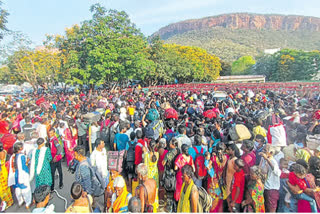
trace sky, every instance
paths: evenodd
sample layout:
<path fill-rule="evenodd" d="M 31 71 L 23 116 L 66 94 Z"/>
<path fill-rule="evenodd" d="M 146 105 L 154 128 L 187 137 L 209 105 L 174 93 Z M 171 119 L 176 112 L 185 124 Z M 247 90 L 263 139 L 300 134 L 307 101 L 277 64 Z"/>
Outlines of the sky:
<path fill-rule="evenodd" d="M 79 24 L 83 21 L 92 18 L 89 9 L 92 4 L 99 3 L 108 9 L 113 9 L 122 10 L 128 13 L 130 18 L 143 33 L 148 36 L 165 26 L 169 24 L 185 20 L 236 12 L 244 12 L 270 14 L 300 15 L 320 17 L 320 0 L 3 0 L 2 7 L 10 13 L 7 26 L 10 30 L 16 31 L 20 31 L 30 38 L 35 45 L 41 45 L 44 39 L 46 34 L 63 34 L 65 29 L 75 24 Z"/>

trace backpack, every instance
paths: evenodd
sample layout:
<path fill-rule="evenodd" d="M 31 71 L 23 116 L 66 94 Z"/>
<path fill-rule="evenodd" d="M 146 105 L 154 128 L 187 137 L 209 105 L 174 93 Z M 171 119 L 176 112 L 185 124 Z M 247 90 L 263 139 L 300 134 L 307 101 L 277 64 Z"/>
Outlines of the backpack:
<path fill-rule="evenodd" d="M 145 134 L 146 138 L 157 140 L 163 134 L 164 130 L 164 126 L 162 121 L 161 120 L 157 120 L 152 122 L 145 128 Z"/>
<path fill-rule="evenodd" d="M 195 109 L 191 107 L 190 106 L 187 110 L 187 112 L 189 115 L 193 115 L 195 113 Z"/>
<path fill-rule="evenodd" d="M 203 148 L 201 148 L 200 154 L 199 152 L 197 148 L 198 147 L 193 147 L 196 153 L 195 164 L 195 174 L 198 179 L 202 179 L 207 175 L 207 171 L 204 164 L 205 160 L 205 158 L 203 154 Z"/>
<path fill-rule="evenodd" d="M 149 109 L 147 116 L 146 114 L 146 119 L 150 121 L 154 121 L 158 120 L 160 116 L 159 115 L 158 111 L 155 109 Z"/>
<path fill-rule="evenodd" d="M 165 170 L 164 173 L 163 178 L 161 180 L 161 186 L 163 186 L 167 192 L 174 192 L 176 188 L 176 175 L 174 171 L 175 170 Z"/>
<path fill-rule="evenodd" d="M 204 213 L 209 213 L 210 210 L 212 206 L 213 201 L 212 198 L 203 187 L 196 187 L 198 188 L 199 196 L 199 203 L 200 203 Z"/>
<path fill-rule="evenodd" d="M 121 173 L 123 168 L 123 162 L 124 154 L 125 150 L 121 150 L 123 151 L 109 151 L 107 155 L 107 162 L 108 170 L 115 170 Z"/>
<path fill-rule="evenodd" d="M 105 186 L 105 182 L 102 176 L 98 170 L 97 171 L 97 167 L 92 167 L 88 160 L 80 164 L 87 166 L 89 168 L 91 175 L 91 183 L 92 195 L 96 197 L 98 197 L 104 194 Z M 80 175 L 81 177 L 81 172 Z M 80 170 L 79 171 L 80 173 Z"/>
<path fill-rule="evenodd" d="M 236 124 L 236 125 L 230 128 L 229 131 L 229 135 L 232 141 L 238 141 L 247 140 L 251 138 L 251 134 L 247 127 L 245 125 L 241 124 Z"/>
<path fill-rule="evenodd" d="M 267 135 L 268 143 L 273 145 L 274 146 L 286 146 L 286 132 L 284 127 L 282 123 L 280 123 L 269 127 Z"/>
<path fill-rule="evenodd" d="M 168 108 L 170 109 L 166 109 L 164 115 L 165 119 L 174 119 L 178 120 L 178 114 L 176 110 L 172 108 Z"/>
<path fill-rule="evenodd" d="M 65 155 L 65 153 L 64 144 L 62 140 L 60 135 L 57 133 L 56 132 L 56 136 L 60 145 L 62 149 L 61 153 L 62 159 Z"/>
<path fill-rule="evenodd" d="M 110 121 L 108 125 L 106 125 L 106 121 L 103 122 L 103 127 L 101 131 L 100 132 L 101 139 L 105 142 L 105 146 L 109 149 L 107 150 L 110 150 L 110 127 L 111 123 Z"/>
<path fill-rule="evenodd" d="M 135 160 L 135 148 L 137 144 L 135 141 L 133 144 L 130 142 L 129 143 L 129 147 L 127 151 L 127 160 L 125 161 L 130 162 L 134 162 Z"/>

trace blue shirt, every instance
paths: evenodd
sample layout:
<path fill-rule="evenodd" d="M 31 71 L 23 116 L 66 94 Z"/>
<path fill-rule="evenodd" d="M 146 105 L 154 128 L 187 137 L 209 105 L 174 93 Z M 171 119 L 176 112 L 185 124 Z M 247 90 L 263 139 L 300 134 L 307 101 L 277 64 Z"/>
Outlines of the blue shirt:
<path fill-rule="evenodd" d="M 118 151 L 125 150 L 126 146 L 129 141 L 129 137 L 125 134 L 118 133 L 115 135 L 114 142 L 116 144 L 117 148 Z"/>
<path fill-rule="evenodd" d="M 17 160 L 17 161 L 21 161 L 22 170 L 26 172 L 27 173 L 29 173 L 29 170 L 26 164 L 26 159 L 25 155 L 20 154 L 16 154 L 18 155 Z M 19 170 L 16 170 L 15 173 L 15 185 L 12 186 L 15 188 L 25 189 L 28 187 L 23 184 L 20 184 L 19 181 L 19 172 L 20 174 Z"/>
<path fill-rule="evenodd" d="M 196 147 L 199 153 L 201 153 L 201 151 L 202 147 L 200 146 L 194 146 L 194 147 L 190 147 L 188 150 L 189 155 L 193 158 L 194 162 L 196 158 L 196 154 L 197 154 L 194 148 L 195 147 Z M 203 149 L 203 154 L 202 152 L 203 156 L 207 150 L 205 149 Z"/>

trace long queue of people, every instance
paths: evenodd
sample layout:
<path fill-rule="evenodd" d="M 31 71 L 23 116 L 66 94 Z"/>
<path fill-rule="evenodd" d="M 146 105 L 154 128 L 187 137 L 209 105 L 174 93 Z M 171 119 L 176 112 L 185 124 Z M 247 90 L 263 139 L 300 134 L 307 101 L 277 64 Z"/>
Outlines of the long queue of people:
<path fill-rule="evenodd" d="M 233 90 L 226 90 L 228 96 L 223 99 L 215 97 L 216 90 L 198 91 L 159 91 L 147 92 L 137 88 L 131 92 L 102 90 L 68 94 L 69 93 L 37 95 L 9 96 L 0 105 L 0 210 L 4 211 L 16 202 L 32 212 L 54 212 L 54 205 L 49 205 L 51 193 L 60 189 L 70 191 L 72 202 L 64 212 L 186 212 L 318 212 L 320 205 L 320 112 L 319 93 L 297 94 L 293 91 Z M 66 165 L 73 176 L 63 175 L 63 169 Z M 74 179 L 71 186 L 64 185 L 66 179 Z M 58 173 L 59 180 L 55 182 Z M 97 203 L 101 198 L 102 204 Z"/>

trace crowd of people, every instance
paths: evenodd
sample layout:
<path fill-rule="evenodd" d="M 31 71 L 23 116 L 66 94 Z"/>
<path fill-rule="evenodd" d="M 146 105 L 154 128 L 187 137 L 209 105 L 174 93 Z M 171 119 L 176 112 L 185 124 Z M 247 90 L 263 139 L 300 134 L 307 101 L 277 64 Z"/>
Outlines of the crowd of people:
<path fill-rule="evenodd" d="M 119 89 L 113 90 L 90 90 L 77 93 L 51 93 L 8 96 L 0 104 L 0 210 L 4 211 L 15 203 L 33 212 L 54 212 L 55 207 L 50 202 L 50 196 L 54 191 L 69 190 L 72 202 L 65 211 L 74 213 L 83 212 L 251 212 L 318 212 L 320 208 L 320 107 L 319 92 L 300 94 L 295 91 L 258 89 L 252 90 L 224 89 L 228 97 L 215 97 L 216 89 L 177 91 L 173 89 L 169 90 L 149 91 L 137 87 L 129 91 Z M 63 185 L 67 179 L 72 179 L 72 186 Z M 64 166 L 68 167 L 68 176 L 63 173 Z M 97 202 L 100 197 L 104 203 L 101 207 Z"/>

